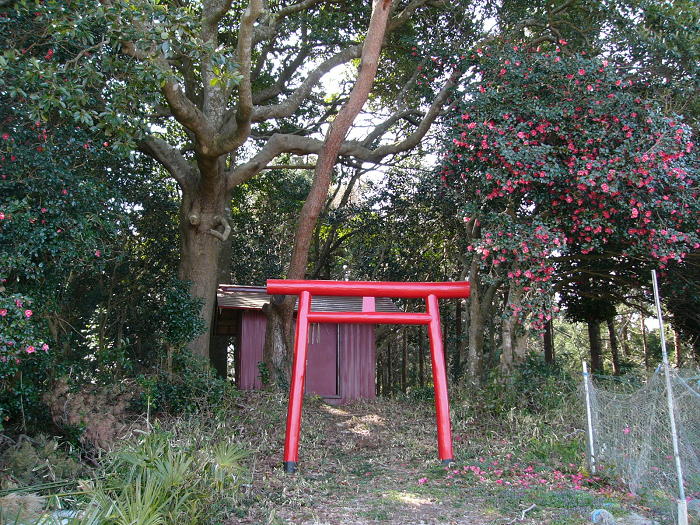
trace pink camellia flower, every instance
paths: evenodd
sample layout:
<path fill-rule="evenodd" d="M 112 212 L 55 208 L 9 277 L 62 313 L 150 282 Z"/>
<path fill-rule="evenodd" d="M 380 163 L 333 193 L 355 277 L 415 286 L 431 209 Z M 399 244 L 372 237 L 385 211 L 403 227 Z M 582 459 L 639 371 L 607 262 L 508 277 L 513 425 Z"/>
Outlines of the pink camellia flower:
<path fill-rule="evenodd" d="M 2 136 L 3 139 L 5 140 L 9 140 L 10 136 L 8 133 L 4 133 Z"/>
<path fill-rule="evenodd" d="M 26 348 L 26 352 L 29 353 L 33 353 L 35 352 L 35 348 L 33 346 L 29 346 Z"/>
<path fill-rule="evenodd" d="M 0 317 L 5 317 L 7 314 L 7 309 L 3 308 L 4 309 L 0 309 Z"/>
<path fill-rule="evenodd" d="M 578 74 L 581 75 L 585 75 L 585 69 L 582 68 L 578 70 Z"/>
<path fill-rule="evenodd" d="M 0 212 L 0 220 L 4 220 L 5 219 L 5 215 L 4 212 Z"/>
<path fill-rule="evenodd" d="M 49 345 L 45 343 L 43 345 L 42 343 L 41 349 L 45 352 L 47 352 L 49 349 Z"/>
<path fill-rule="evenodd" d="M 27 309 L 24 312 L 24 314 L 26 318 L 30 318 L 33 314 L 33 312 L 31 310 Z"/>
<path fill-rule="evenodd" d="M 425 478 L 420 478 L 418 481 L 419 484 L 425 484 L 428 480 L 428 479 L 424 477 Z"/>
<path fill-rule="evenodd" d="M 101 256 L 101 252 L 99 249 L 95 251 L 95 255 L 96 257 L 100 257 Z"/>

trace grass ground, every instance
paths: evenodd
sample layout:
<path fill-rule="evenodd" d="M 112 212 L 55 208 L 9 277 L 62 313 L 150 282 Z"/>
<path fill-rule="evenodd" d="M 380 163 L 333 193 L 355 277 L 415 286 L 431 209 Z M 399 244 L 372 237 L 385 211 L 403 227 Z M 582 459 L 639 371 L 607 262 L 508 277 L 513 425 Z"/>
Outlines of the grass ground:
<path fill-rule="evenodd" d="M 305 402 L 302 426 L 299 472 L 292 476 L 281 471 L 286 404 L 283 395 L 251 392 L 240 399 L 234 421 L 236 438 L 252 451 L 249 461 L 250 482 L 244 485 L 239 507 L 227 524 L 439 524 L 549 524 L 572 525 L 590 523 L 590 512 L 602 507 L 615 514 L 622 514 L 634 505 L 623 493 L 600 479 L 587 476 L 583 470 L 582 431 L 563 419 L 549 423 L 540 418 L 538 426 L 524 418 L 488 422 L 475 420 L 464 406 L 453 403 L 453 428 L 456 464 L 448 469 L 438 463 L 434 414 L 430 401 L 381 400 L 334 407 L 314 398 Z"/>

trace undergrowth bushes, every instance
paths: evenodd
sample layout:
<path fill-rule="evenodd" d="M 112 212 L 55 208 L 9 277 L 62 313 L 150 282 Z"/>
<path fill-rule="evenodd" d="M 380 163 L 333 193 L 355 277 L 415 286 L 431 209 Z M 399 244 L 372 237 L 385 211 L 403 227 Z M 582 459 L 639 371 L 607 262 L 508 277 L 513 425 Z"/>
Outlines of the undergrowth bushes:
<path fill-rule="evenodd" d="M 468 432 L 478 428 L 479 432 L 491 433 L 495 436 L 507 436 L 512 443 L 512 452 L 527 460 L 582 464 L 585 442 L 583 429 L 584 417 L 583 408 L 579 398 L 577 378 L 568 371 L 558 366 L 546 364 L 540 356 L 532 355 L 508 377 L 491 376 L 478 392 L 461 387 L 454 392 L 452 401 L 453 423 L 456 432 Z"/>
<path fill-rule="evenodd" d="M 169 429 L 157 425 L 144 432 L 138 432 L 122 445 L 104 456 L 100 467 L 91 473 L 66 470 L 63 474 L 73 478 L 71 487 L 65 480 L 63 494 L 49 497 L 48 502 L 53 511 L 44 515 L 40 524 L 47 525 L 62 523 L 72 525 L 86 525 L 99 524 L 126 525 L 191 524 L 221 523 L 237 504 L 240 486 L 246 479 L 246 471 L 241 462 L 247 454 L 243 448 L 234 442 L 228 433 L 216 432 L 212 422 L 193 418 L 176 420 Z M 55 494 L 58 484 L 39 483 L 27 488 L 34 491 L 0 490 L 0 523 L 21 523 L 20 519 L 33 518 L 37 524 L 37 497 L 41 500 L 38 507 L 43 508 L 48 500 L 36 495 L 46 488 Z M 23 446 L 17 449 L 15 455 L 31 456 Z M 52 458 L 54 464 L 60 464 L 60 459 Z M 82 480 L 76 479 L 79 474 L 85 475 Z M 39 479 L 31 478 L 25 481 L 33 482 Z M 15 511 L 13 516 L 8 509 Z"/>

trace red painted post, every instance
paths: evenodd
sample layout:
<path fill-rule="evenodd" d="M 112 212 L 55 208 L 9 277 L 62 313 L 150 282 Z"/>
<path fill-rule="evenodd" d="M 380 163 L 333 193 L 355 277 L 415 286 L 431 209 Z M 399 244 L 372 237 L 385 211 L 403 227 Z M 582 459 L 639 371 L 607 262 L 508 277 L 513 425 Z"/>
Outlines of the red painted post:
<path fill-rule="evenodd" d="M 434 294 L 429 294 L 426 299 L 427 312 L 430 317 L 430 322 L 428 326 L 432 365 L 435 399 L 438 441 L 438 454 L 443 464 L 450 464 L 453 460 L 452 440 L 447 387 L 446 369 L 438 300 Z"/>
<path fill-rule="evenodd" d="M 285 472 L 292 473 L 296 472 L 298 460 L 298 453 L 301 423 L 301 417 L 306 369 L 308 332 L 309 323 L 308 319 L 311 303 L 311 293 L 303 290 L 299 295 L 299 302 L 296 329 L 296 337 L 294 351 L 291 382 L 287 416 L 286 431 L 283 468 Z"/>

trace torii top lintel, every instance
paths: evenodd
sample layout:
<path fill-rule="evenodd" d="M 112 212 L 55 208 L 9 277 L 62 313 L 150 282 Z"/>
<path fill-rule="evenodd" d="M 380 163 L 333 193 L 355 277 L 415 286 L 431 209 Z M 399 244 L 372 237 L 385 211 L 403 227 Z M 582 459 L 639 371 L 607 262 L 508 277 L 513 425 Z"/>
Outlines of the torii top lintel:
<path fill-rule="evenodd" d="M 424 298 L 429 295 L 433 295 L 438 298 L 464 298 L 470 296 L 470 282 L 385 282 L 363 281 L 320 281 L 271 279 L 267 281 L 267 294 L 297 295 L 306 290 L 314 295 L 375 297 L 410 298 Z"/>

